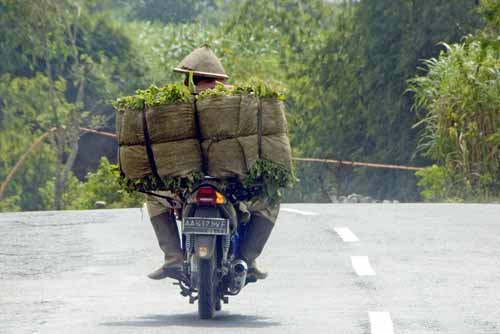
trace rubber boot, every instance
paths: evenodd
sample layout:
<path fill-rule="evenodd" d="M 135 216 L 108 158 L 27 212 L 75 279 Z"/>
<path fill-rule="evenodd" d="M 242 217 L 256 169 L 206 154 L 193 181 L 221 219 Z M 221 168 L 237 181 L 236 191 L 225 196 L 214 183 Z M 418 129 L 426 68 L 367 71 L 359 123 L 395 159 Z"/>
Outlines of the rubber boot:
<path fill-rule="evenodd" d="M 158 269 L 148 275 L 149 278 L 156 280 L 163 279 L 168 277 L 180 280 L 183 278 L 182 272 L 183 254 L 181 249 L 178 230 L 174 215 L 170 213 L 165 213 L 152 218 L 151 221 L 160 247 L 164 254 L 164 264 Z"/>
<path fill-rule="evenodd" d="M 265 245 L 269 238 L 274 225 L 274 223 L 268 219 L 262 216 L 253 214 L 251 220 L 247 225 L 243 241 L 240 248 L 242 257 L 248 264 L 248 281 L 254 281 L 260 279 L 265 279 L 268 275 L 268 273 L 258 268 L 256 263 L 256 259 L 262 252 Z"/>

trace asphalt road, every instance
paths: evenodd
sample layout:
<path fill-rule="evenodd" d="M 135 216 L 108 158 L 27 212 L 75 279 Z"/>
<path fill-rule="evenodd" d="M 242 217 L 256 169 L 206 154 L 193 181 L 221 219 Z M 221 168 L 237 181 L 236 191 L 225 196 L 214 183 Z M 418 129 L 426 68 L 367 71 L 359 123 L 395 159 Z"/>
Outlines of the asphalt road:
<path fill-rule="evenodd" d="M 198 321 L 196 305 L 190 305 L 169 281 L 150 281 L 145 275 L 160 264 L 161 256 L 146 216 L 138 209 L 90 211 L 14 213 L 0 214 L 0 333 L 264 333 L 419 334 L 432 333 L 469 334 L 480 333 L 491 334 L 500 333 L 500 205 L 351 204 L 326 205 L 285 205 L 261 262 L 272 271 L 269 279 L 247 287 L 239 296 L 232 298 L 214 320 Z"/>

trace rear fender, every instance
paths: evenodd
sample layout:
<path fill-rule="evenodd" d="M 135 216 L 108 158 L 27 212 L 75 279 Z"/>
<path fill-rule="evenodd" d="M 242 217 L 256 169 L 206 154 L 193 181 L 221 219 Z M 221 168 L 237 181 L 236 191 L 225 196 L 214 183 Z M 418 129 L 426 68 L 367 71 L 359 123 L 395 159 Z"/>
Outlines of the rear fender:
<path fill-rule="evenodd" d="M 216 245 L 216 236 L 212 235 L 197 235 L 195 236 L 194 247 L 195 254 L 198 258 L 203 259 L 209 259 L 213 256 Z"/>
<path fill-rule="evenodd" d="M 195 255 L 201 259 L 209 259 L 213 256 L 216 245 L 216 240 L 217 236 L 213 235 L 195 235 L 194 246 Z M 220 218 L 221 216 L 219 209 L 216 207 L 203 207 L 201 206 L 196 208 L 194 216 L 197 217 L 201 217 Z"/>

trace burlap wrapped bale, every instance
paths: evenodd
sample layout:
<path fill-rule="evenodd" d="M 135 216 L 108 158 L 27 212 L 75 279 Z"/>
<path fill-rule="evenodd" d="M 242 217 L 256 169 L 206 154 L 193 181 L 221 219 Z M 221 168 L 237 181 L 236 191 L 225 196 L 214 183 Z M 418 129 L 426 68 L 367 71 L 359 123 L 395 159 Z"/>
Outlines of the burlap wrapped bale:
<path fill-rule="evenodd" d="M 197 108 L 199 119 L 200 131 L 203 139 L 214 139 L 216 140 L 235 137 L 238 135 L 239 115 L 241 100 L 241 96 L 216 96 L 200 99 L 202 100 L 197 101 Z"/>
<path fill-rule="evenodd" d="M 202 143 L 202 148 L 208 175 L 220 178 L 238 177 L 239 179 L 243 179 L 248 172 L 246 161 L 243 149 L 238 139 L 233 138 L 220 141 L 207 140 Z"/>
<path fill-rule="evenodd" d="M 151 141 L 153 143 L 161 143 L 196 138 L 196 133 L 193 102 L 188 103 L 173 103 L 164 105 L 149 107 L 146 112 L 146 119 Z M 117 129 L 119 145 L 137 145 L 144 144 L 143 121 L 141 110 L 127 109 L 129 110 L 118 110 L 116 115 L 117 117 Z"/>
<path fill-rule="evenodd" d="M 257 119 L 259 104 L 259 98 L 255 96 L 243 95 L 242 94 L 240 102 L 240 108 L 236 111 L 239 115 L 239 119 L 238 130 L 236 135 L 237 137 L 246 136 L 257 134 L 258 129 L 257 126 Z"/>
<path fill-rule="evenodd" d="M 262 106 L 262 134 L 267 136 L 268 135 L 277 135 L 286 134 L 288 131 L 288 126 L 285 113 L 285 109 L 283 101 L 273 98 L 260 98 Z M 251 134 L 258 134 L 256 132 Z"/>
<path fill-rule="evenodd" d="M 207 171 L 209 175 L 220 178 L 237 177 L 242 181 L 247 176 L 249 171 L 256 162 L 260 159 L 268 160 L 277 164 L 288 170 L 292 171 L 291 154 L 291 150 L 289 140 L 286 134 L 262 136 L 262 154 L 259 159 L 258 153 L 258 139 L 257 135 L 228 139 L 219 141 L 207 140 L 202 143 L 202 148 L 207 167 Z"/>
<path fill-rule="evenodd" d="M 192 103 L 175 103 L 177 104 L 162 105 L 148 108 L 146 115 L 151 141 L 153 143 L 159 143 L 183 140 L 188 139 L 195 139 L 197 135 L 195 124 L 195 120 L 194 107 Z"/>
<path fill-rule="evenodd" d="M 272 135 L 262 136 L 262 143 L 261 156 L 258 155 L 258 139 L 257 135 L 238 138 L 243 150 L 245 158 L 245 163 L 249 170 L 259 159 L 271 161 L 281 166 L 290 171 L 292 170 L 292 160 L 290 143 L 287 134 L 280 134 L 278 135 Z"/>
<path fill-rule="evenodd" d="M 142 122 L 142 113 L 140 110 L 129 109 L 125 110 L 116 110 L 116 129 L 118 140 L 119 145 L 134 145 L 143 144 L 144 140 Z"/>
<path fill-rule="evenodd" d="M 236 177 L 243 181 L 252 183 L 262 175 L 278 175 L 276 167 L 281 165 L 283 178 L 273 178 L 282 186 L 282 179 L 287 179 L 287 170 L 292 176 L 290 145 L 286 134 L 287 126 L 283 103 L 276 98 L 260 98 L 254 95 L 242 94 L 243 95 L 207 96 L 197 101 L 201 138 L 197 138 L 197 133 L 194 109 L 194 103 L 178 103 L 152 107 L 145 112 L 158 173 L 162 178 L 173 179 L 202 172 L 202 157 L 204 160 L 208 174 L 220 178 L 229 178 Z M 144 144 L 142 114 L 140 110 L 117 111 L 117 128 L 120 147 L 119 151 L 121 168 L 126 178 L 133 181 L 139 181 L 139 185 L 145 184 L 149 189 L 160 186 L 151 180 L 152 173 Z M 262 155 L 258 156 L 257 116 L 260 108 L 262 112 Z M 200 140 L 202 143 L 203 157 L 200 151 Z M 272 165 L 262 165 L 269 162 Z"/>
<path fill-rule="evenodd" d="M 258 131 L 258 122 L 257 118 L 259 105 L 261 102 L 262 114 L 262 135 L 274 135 L 288 132 L 284 109 L 283 102 L 277 99 L 267 98 L 259 98 L 254 95 L 235 95 L 233 96 L 210 96 L 204 97 L 197 102 L 197 108 L 199 116 L 202 139 L 211 139 L 218 140 L 245 136 L 256 135 Z"/>
<path fill-rule="evenodd" d="M 201 172 L 202 166 L 202 160 L 199 142 L 195 138 L 186 140 L 164 143 L 153 144 L 152 148 L 158 170 L 158 174 L 163 177 L 174 177 L 187 176 L 196 172 Z M 144 145 L 122 146 L 119 147 L 120 163 L 121 168 L 126 177 L 133 179 L 140 179 L 152 174 Z"/>

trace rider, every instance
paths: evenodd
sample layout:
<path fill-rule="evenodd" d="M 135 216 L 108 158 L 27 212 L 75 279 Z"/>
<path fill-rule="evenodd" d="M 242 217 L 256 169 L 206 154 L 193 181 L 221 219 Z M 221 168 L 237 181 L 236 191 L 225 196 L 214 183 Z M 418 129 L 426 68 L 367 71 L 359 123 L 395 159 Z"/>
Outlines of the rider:
<path fill-rule="evenodd" d="M 159 245 L 165 256 L 163 265 L 158 269 L 148 275 L 149 278 L 157 280 L 168 277 L 179 279 L 182 275 L 183 254 L 181 249 L 178 229 L 173 209 L 166 200 L 150 195 L 146 195 L 146 204 Z M 246 205 L 251 215 L 244 238 L 241 244 L 241 256 L 249 265 L 248 276 L 258 279 L 264 279 L 268 276 L 266 272 L 258 268 L 255 260 L 261 253 L 271 233 L 279 211 L 279 203 L 270 205 L 266 197 L 259 196 L 250 200 Z M 193 72 L 193 80 L 196 87 L 196 93 L 215 87 L 218 82 L 223 84 L 228 77 L 220 61 L 208 46 L 196 49 L 181 61 L 173 71 L 186 74 L 185 84 L 188 85 L 188 73 Z M 159 192 L 163 196 L 175 197 L 171 192 Z"/>

